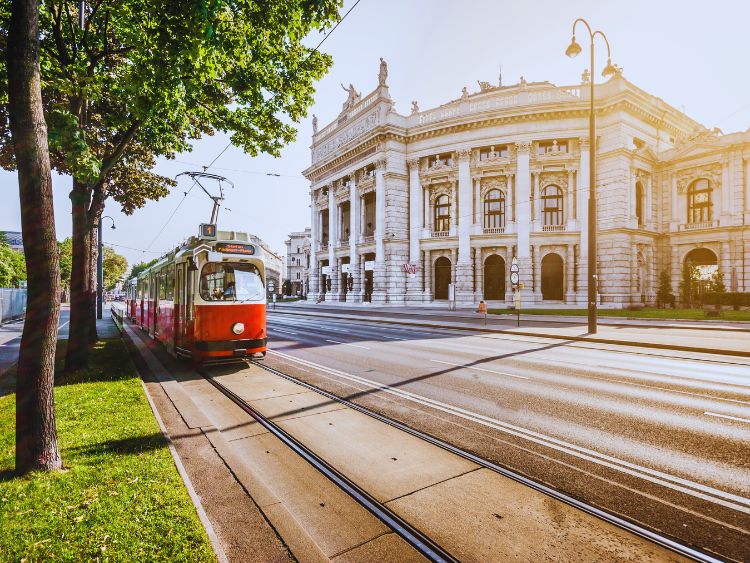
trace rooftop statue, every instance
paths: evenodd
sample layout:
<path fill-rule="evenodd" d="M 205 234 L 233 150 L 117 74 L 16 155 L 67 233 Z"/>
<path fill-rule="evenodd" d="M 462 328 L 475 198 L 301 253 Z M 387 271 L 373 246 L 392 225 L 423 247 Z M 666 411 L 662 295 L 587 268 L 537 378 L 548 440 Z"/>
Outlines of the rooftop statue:
<path fill-rule="evenodd" d="M 318 130 L 318 119 L 316 115 L 314 114 L 313 113 L 312 122 L 313 134 L 316 134 Z"/>
<path fill-rule="evenodd" d="M 419 112 L 418 102 L 415 100 L 416 101 L 412 101 L 412 107 L 411 111 L 412 115 L 415 114 Z"/>
<path fill-rule="evenodd" d="M 381 56 L 380 61 L 380 65 L 378 79 L 380 86 L 386 86 L 386 81 L 388 76 L 387 63 Z"/>
<path fill-rule="evenodd" d="M 342 111 L 345 111 L 350 108 L 354 105 L 360 100 L 361 96 L 356 90 L 351 82 L 348 88 L 341 84 L 342 89 L 348 93 L 348 99 L 343 103 Z"/>

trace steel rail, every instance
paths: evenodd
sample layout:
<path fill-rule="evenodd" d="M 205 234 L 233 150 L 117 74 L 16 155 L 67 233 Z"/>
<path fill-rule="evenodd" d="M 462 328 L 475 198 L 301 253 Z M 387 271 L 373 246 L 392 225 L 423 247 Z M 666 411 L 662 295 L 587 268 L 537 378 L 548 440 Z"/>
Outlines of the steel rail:
<path fill-rule="evenodd" d="M 453 563 L 459 561 L 422 532 L 413 526 L 349 479 L 275 423 L 260 413 L 240 397 L 215 379 L 202 368 L 197 368 L 198 373 L 278 439 L 301 457 L 397 534 L 430 561 L 444 563 Z"/>
<path fill-rule="evenodd" d="M 721 563 L 723 560 L 710 555 L 601 509 L 596 507 L 492 462 L 431 435 L 408 426 L 402 423 L 357 404 L 258 361 L 252 361 L 251 363 L 278 376 L 293 382 L 364 414 L 473 462 L 480 466 L 491 470 L 598 518 L 668 549 L 687 558 L 704 563 Z"/>

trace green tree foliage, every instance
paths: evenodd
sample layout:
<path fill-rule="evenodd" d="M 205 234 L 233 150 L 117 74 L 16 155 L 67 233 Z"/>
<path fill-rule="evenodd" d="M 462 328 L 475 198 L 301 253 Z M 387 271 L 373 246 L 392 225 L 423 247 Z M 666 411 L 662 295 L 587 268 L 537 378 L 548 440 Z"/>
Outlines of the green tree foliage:
<path fill-rule="evenodd" d="M 139 262 L 133 265 L 130 273 L 128 276 L 128 280 L 136 277 L 142 272 L 157 262 L 158 258 L 155 258 L 151 260 L 146 262 Z"/>
<path fill-rule="evenodd" d="M 3 236 L 0 240 L 0 287 L 7 288 L 15 288 L 19 287 L 21 282 L 27 280 L 25 259 L 23 253 L 10 247 Z"/>
<path fill-rule="evenodd" d="M 128 267 L 128 263 L 125 257 L 117 253 L 111 248 L 105 246 L 103 250 L 103 268 L 104 288 L 108 290 L 113 289 L 119 280 L 123 277 L 126 272 Z"/>
<path fill-rule="evenodd" d="M 683 267 L 681 280 L 679 286 L 680 301 L 684 307 L 692 307 L 695 303 L 697 295 L 699 280 L 699 272 L 696 266 L 691 261 L 686 261 Z"/>
<path fill-rule="evenodd" d="M 671 277 L 668 270 L 665 269 L 660 272 L 659 279 L 659 283 L 656 296 L 657 302 L 657 306 L 660 307 L 674 306 L 675 298 L 674 294 L 672 292 L 672 288 Z"/>
<path fill-rule="evenodd" d="M 72 266 L 72 239 L 69 237 L 58 243 L 58 247 L 60 268 L 60 274 L 62 285 L 65 289 L 70 286 Z"/>
<path fill-rule="evenodd" d="M 716 270 L 711 278 L 708 289 L 710 291 L 719 294 L 725 294 L 727 290 L 724 281 L 724 276 L 719 266 Z"/>
<path fill-rule="evenodd" d="M 77 15 L 78 3 L 61 0 L 48 0 L 40 5 L 42 91 L 53 165 L 61 173 L 72 175 L 73 257 L 70 334 L 67 352 L 69 369 L 85 366 L 89 326 L 93 326 L 93 273 L 90 267 L 97 249 L 91 234 L 101 216 L 107 196 L 117 201 L 128 214 L 149 200 L 165 196 L 174 180 L 151 173 L 156 157 L 191 150 L 191 141 L 218 131 L 232 132 L 231 141 L 253 156 L 263 151 L 278 156 L 281 148 L 296 137 L 295 127 L 313 101 L 313 82 L 321 78 L 331 65 L 331 58 L 301 42 L 311 31 L 325 29 L 338 19 L 341 0 L 220 0 L 189 2 L 170 0 L 97 0 L 85 3 L 86 11 Z M 0 165 L 12 169 L 15 165 L 7 127 L 7 103 L 0 97 Z M 3 19 L 0 23 L 0 51 L 7 45 L 7 28 Z M 0 73 L 0 92 L 7 90 L 7 77 Z M 8 10 L 9 0 L 0 0 L 0 11 Z"/>

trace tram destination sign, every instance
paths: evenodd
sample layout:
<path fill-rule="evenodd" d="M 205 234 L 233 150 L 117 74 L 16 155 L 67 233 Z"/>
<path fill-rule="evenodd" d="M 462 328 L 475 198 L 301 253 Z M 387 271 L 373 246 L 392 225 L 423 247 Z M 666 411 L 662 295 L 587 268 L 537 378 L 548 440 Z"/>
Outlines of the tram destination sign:
<path fill-rule="evenodd" d="M 224 253 L 246 255 L 255 255 L 255 246 L 251 244 L 234 243 L 224 242 L 219 242 L 214 246 L 214 251 Z"/>

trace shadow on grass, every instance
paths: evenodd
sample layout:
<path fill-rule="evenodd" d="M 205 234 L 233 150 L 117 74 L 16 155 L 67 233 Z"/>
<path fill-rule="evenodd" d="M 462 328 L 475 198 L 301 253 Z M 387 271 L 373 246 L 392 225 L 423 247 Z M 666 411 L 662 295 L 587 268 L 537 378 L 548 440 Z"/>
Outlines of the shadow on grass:
<path fill-rule="evenodd" d="M 11 480 L 16 477 L 15 471 L 13 470 L 2 470 L 4 471 L 0 471 L 0 482 L 10 481 Z"/>
<path fill-rule="evenodd" d="M 162 434 L 160 432 L 147 435 L 117 440 L 111 440 L 68 449 L 68 452 L 80 456 L 123 455 L 131 455 L 161 449 L 167 447 L 167 443 Z"/>

